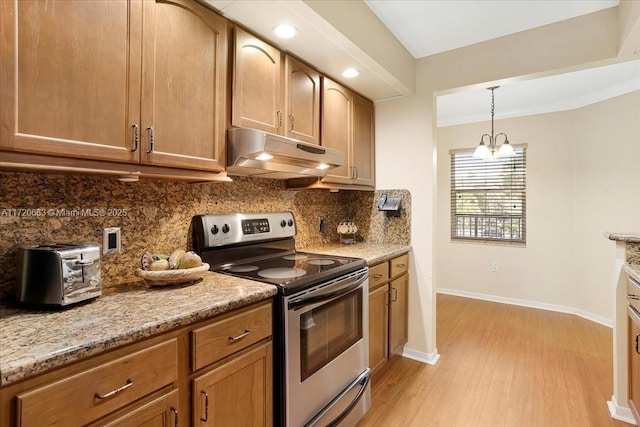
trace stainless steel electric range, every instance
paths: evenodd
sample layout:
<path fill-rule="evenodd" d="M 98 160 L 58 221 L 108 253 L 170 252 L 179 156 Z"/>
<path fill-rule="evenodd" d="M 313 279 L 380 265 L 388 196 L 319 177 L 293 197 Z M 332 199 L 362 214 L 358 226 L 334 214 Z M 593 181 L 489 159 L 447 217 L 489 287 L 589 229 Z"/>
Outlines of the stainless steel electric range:
<path fill-rule="evenodd" d="M 194 249 L 210 265 L 212 271 L 273 284 L 279 288 L 274 304 L 274 425 L 290 427 L 313 426 L 354 426 L 370 406 L 370 373 L 368 365 L 368 269 L 363 259 L 299 252 L 295 250 L 296 223 L 292 212 L 267 213 L 200 215 L 193 218 L 193 237 Z"/>

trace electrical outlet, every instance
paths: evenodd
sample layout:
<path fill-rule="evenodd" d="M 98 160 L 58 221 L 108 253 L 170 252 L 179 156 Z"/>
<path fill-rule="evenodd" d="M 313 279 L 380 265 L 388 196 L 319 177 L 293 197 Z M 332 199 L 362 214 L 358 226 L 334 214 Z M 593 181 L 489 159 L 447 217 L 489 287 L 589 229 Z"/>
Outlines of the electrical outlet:
<path fill-rule="evenodd" d="M 499 262 L 495 261 L 493 261 L 491 265 L 491 271 L 494 272 L 499 272 Z"/>
<path fill-rule="evenodd" d="M 114 227 L 110 228 L 105 228 L 103 231 L 103 254 L 120 253 L 121 249 L 121 238 L 120 227 Z"/>

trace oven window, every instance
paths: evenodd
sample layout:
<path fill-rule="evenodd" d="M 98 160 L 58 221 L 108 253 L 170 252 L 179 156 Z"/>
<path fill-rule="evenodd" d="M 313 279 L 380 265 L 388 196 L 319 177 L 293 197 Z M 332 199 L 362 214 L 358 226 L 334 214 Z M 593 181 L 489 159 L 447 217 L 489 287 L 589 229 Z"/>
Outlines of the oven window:
<path fill-rule="evenodd" d="M 301 377 L 303 381 L 334 359 L 355 343 L 362 338 L 362 289 L 357 289 L 337 299 L 302 314 L 300 319 L 301 371 Z"/>

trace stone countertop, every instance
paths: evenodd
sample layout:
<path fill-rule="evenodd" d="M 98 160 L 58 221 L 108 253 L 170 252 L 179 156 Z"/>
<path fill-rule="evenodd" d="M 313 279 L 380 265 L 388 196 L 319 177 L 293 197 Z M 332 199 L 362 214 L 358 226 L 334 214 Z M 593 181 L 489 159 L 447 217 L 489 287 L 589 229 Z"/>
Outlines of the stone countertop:
<path fill-rule="evenodd" d="M 151 287 L 142 282 L 106 288 L 102 296 L 88 303 L 57 311 L 41 311 L 23 308 L 9 302 L 0 302 L 0 387 L 93 355 L 214 316 L 276 295 L 277 288 L 271 285 L 210 272 L 206 272 L 203 280 L 195 284 L 163 287 Z"/>
<path fill-rule="evenodd" d="M 306 252 L 313 252 L 332 255 L 343 256 L 347 256 L 366 259 L 368 265 L 371 266 L 392 258 L 402 255 L 411 251 L 412 247 L 410 245 L 394 244 L 360 243 L 354 244 L 344 244 L 326 245 L 303 248 L 299 249 Z"/>
<path fill-rule="evenodd" d="M 640 243 L 640 232 L 605 232 L 604 235 L 608 239 L 616 241 L 622 241 L 636 243 Z"/>

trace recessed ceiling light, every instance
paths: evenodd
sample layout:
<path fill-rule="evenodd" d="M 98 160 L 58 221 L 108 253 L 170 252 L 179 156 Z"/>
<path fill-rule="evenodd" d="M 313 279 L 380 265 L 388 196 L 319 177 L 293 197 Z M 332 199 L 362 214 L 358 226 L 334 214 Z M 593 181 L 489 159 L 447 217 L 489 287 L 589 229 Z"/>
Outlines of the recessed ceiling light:
<path fill-rule="evenodd" d="M 279 24 L 273 28 L 273 31 L 276 36 L 280 38 L 287 39 L 293 38 L 297 33 L 297 29 L 293 25 L 287 24 Z"/>
<path fill-rule="evenodd" d="M 359 71 L 353 68 L 348 68 L 343 71 L 342 76 L 346 78 L 353 78 L 358 76 L 359 75 Z"/>

